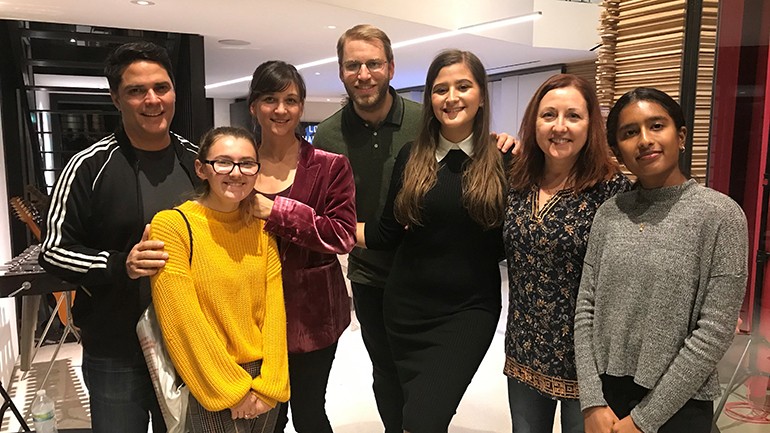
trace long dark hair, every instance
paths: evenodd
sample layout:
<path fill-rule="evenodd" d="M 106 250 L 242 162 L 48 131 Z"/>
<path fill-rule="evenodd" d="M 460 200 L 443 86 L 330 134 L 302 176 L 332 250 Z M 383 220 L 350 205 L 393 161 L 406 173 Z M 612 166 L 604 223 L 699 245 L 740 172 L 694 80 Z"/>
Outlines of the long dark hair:
<path fill-rule="evenodd" d="M 490 114 L 486 71 L 477 56 L 470 52 L 452 49 L 441 52 L 432 62 L 427 72 L 422 111 L 422 120 L 419 134 L 413 145 L 403 176 L 403 185 L 395 200 L 394 212 L 398 221 L 404 225 L 417 226 L 422 225 L 421 206 L 427 192 L 436 185 L 438 165 L 435 158 L 441 124 L 435 116 L 432 106 L 432 86 L 442 68 L 459 63 L 465 64 L 471 72 L 480 90 L 482 103 L 473 120 L 473 155 L 467 168 L 463 174 L 463 204 L 474 221 L 484 228 L 491 228 L 501 224 L 504 210 L 504 192 L 505 178 L 501 155 L 492 142 L 489 131 Z"/>
<path fill-rule="evenodd" d="M 587 142 L 580 151 L 570 174 L 574 191 L 579 193 L 610 177 L 619 172 L 619 166 L 611 157 L 604 130 L 604 124 L 599 105 L 595 92 L 583 78 L 570 74 L 557 74 L 547 79 L 537 90 L 527 105 L 519 133 L 522 149 L 512 166 L 509 179 L 511 189 L 524 191 L 540 183 L 543 179 L 545 168 L 545 156 L 537 143 L 536 135 L 539 104 L 546 94 L 555 89 L 572 87 L 579 91 L 585 100 L 588 111 L 589 123 Z"/>

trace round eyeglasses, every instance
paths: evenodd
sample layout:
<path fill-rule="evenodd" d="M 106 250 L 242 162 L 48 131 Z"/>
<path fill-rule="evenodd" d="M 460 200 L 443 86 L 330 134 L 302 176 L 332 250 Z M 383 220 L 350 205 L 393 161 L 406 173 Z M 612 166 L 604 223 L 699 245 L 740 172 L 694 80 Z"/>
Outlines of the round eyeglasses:
<path fill-rule="evenodd" d="M 251 176 L 255 175 L 259 172 L 261 165 L 258 161 L 247 161 L 235 162 L 227 160 L 205 160 L 204 162 L 212 166 L 215 173 L 223 175 L 228 175 L 232 173 L 236 166 L 238 167 L 242 175 Z"/>
<path fill-rule="evenodd" d="M 359 73 L 361 66 L 365 66 L 370 73 L 374 72 L 378 72 L 382 71 L 387 63 L 388 62 L 380 60 L 374 59 L 364 62 L 354 61 L 350 61 L 343 63 L 343 68 L 347 74 L 355 74 Z"/>

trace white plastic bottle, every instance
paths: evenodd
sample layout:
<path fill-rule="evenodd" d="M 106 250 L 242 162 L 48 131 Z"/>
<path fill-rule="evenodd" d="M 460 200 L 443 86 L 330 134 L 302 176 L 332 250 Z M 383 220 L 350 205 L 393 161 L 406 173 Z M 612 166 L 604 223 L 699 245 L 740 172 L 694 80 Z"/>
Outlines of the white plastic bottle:
<path fill-rule="evenodd" d="M 36 433 L 58 433 L 56 422 L 54 401 L 47 396 L 45 390 L 40 390 L 35 394 L 37 395 L 31 406 L 31 413 Z"/>

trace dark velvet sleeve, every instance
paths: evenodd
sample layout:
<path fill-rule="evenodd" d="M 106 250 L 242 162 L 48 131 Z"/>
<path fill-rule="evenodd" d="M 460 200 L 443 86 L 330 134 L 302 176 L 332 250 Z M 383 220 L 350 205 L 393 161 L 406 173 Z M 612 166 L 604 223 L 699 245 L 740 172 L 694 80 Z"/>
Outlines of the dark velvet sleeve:
<path fill-rule="evenodd" d="M 321 253 L 348 254 L 355 245 L 356 216 L 355 207 L 355 188 L 353 174 L 349 161 L 342 155 L 333 155 L 329 168 L 329 178 L 326 184 L 315 183 L 314 188 L 326 188 L 324 203 L 315 208 L 294 199 L 280 196 L 276 197 L 272 210 L 265 224 L 265 229 L 302 247 Z M 306 188 L 312 187 L 302 185 Z"/>
<path fill-rule="evenodd" d="M 402 147 L 396 159 L 391 177 L 387 199 L 381 216 L 378 221 L 366 221 L 365 228 L 365 235 L 366 247 L 373 250 L 387 250 L 396 248 L 405 234 L 405 227 L 397 221 L 394 215 L 394 201 L 403 184 L 403 173 L 410 154 L 412 143 L 408 143 Z"/>

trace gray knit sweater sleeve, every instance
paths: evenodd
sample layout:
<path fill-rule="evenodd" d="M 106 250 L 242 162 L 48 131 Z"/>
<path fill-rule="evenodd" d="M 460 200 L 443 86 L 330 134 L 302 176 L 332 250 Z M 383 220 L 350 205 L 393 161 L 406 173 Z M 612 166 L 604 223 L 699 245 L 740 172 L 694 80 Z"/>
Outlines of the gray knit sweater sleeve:
<path fill-rule="evenodd" d="M 631 412 L 634 423 L 646 433 L 654 433 L 690 399 L 713 399 L 720 395 L 715 367 L 731 343 L 738 314 L 744 296 L 747 273 L 748 236 L 745 216 L 737 203 L 722 194 L 689 181 L 683 185 L 666 190 L 648 192 L 637 190 L 618 196 L 599 208 L 592 228 L 576 308 L 575 331 L 576 356 L 582 408 L 605 405 L 599 375 L 633 376 L 635 383 L 651 390 Z"/>
<path fill-rule="evenodd" d="M 608 209 L 606 204 L 597 210 L 589 237 L 576 304 L 575 325 L 575 344 L 576 364 L 579 387 L 581 410 L 598 406 L 608 405 L 603 396 L 600 374 L 595 361 L 592 335 L 594 331 L 593 326 L 595 291 L 595 268 L 598 264 L 600 246 L 603 242 L 603 233 L 605 225 L 603 215 Z"/>

